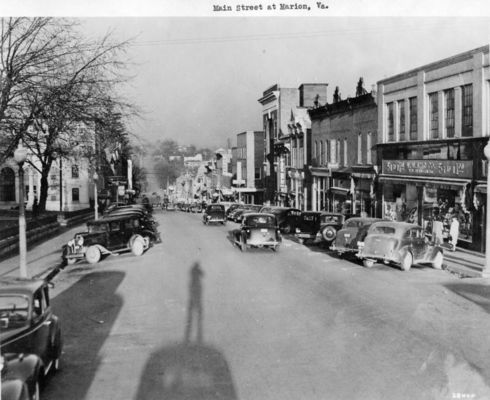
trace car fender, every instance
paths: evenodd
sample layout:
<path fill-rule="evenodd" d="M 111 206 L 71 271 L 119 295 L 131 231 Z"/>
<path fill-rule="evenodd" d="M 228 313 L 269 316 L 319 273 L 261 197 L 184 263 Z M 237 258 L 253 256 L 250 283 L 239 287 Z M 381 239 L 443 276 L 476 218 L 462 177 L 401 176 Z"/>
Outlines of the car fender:
<path fill-rule="evenodd" d="M 15 380 L 2 381 L 1 387 L 1 391 L 0 398 L 7 400 L 25 400 L 30 398 L 28 389 L 26 383 L 20 379 L 13 379 Z"/>
<path fill-rule="evenodd" d="M 402 260 L 406 253 L 410 253 L 414 262 L 416 261 L 414 257 L 413 250 L 409 247 L 411 246 L 404 246 L 396 253 L 398 253 L 397 262 L 400 263 L 401 263 Z"/>
<path fill-rule="evenodd" d="M 5 357 L 9 359 L 8 364 L 7 377 L 13 379 L 20 379 L 25 382 L 32 381 L 32 377 L 36 379 L 43 374 L 40 373 L 43 369 L 43 364 L 42 359 L 38 356 L 34 354 L 17 354 L 11 358 L 12 355 Z"/>

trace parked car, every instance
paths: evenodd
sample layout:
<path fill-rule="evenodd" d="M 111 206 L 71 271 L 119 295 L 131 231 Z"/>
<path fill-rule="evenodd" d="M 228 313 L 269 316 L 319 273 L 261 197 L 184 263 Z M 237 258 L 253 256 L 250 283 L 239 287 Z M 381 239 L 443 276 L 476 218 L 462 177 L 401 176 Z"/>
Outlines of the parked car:
<path fill-rule="evenodd" d="M 301 210 L 295 208 L 289 207 L 269 206 L 265 206 L 260 209 L 260 213 L 270 213 L 275 215 L 277 220 L 278 225 L 282 233 L 288 234 L 295 231 L 301 216 Z"/>
<path fill-rule="evenodd" d="M 259 211 L 261 207 L 260 205 L 246 205 L 242 208 L 237 209 L 233 215 L 233 221 L 239 223 L 241 223 L 242 220 L 244 215 L 251 212 L 259 212 Z"/>
<path fill-rule="evenodd" d="M 34 399 L 39 400 L 40 396 L 40 389 L 43 377 L 42 374 L 42 363 L 40 358 L 33 354 L 26 354 L 4 353 L 0 358 L 1 380 L 1 392 L 0 399 L 5 400 L 30 400 Z"/>
<path fill-rule="evenodd" d="M 225 224 L 226 222 L 225 210 L 225 206 L 221 204 L 216 203 L 212 204 L 208 204 L 203 214 L 203 224 L 216 223 L 220 223 Z"/>
<path fill-rule="evenodd" d="M 244 204 L 239 203 L 235 203 L 231 205 L 230 206 L 226 211 L 226 216 L 228 220 L 232 220 L 234 214 L 238 209 L 242 209 L 244 205 Z"/>
<path fill-rule="evenodd" d="M 364 246 L 364 240 L 367 234 L 369 227 L 375 222 L 383 221 L 382 219 L 376 218 L 368 218 L 354 217 L 346 220 L 341 228 L 337 233 L 335 240 L 331 247 L 332 250 L 336 251 L 338 255 L 349 253 L 354 254 L 358 252 L 360 247 Z"/>
<path fill-rule="evenodd" d="M 307 211 L 309 212 L 302 212 L 298 222 L 295 235 L 301 244 L 308 242 L 312 242 L 316 244 L 323 244 L 330 246 L 337 236 L 337 232 L 342 226 L 346 218 L 345 215 L 338 213 Z"/>
<path fill-rule="evenodd" d="M 272 214 L 260 213 L 248 213 L 244 215 L 243 220 L 239 229 L 233 230 L 234 242 L 239 246 L 242 251 L 246 251 L 248 247 L 269 248 L 275 251 L 279 249 L 282 239 L 275 216 Z"/>
<path fill-rule="evenodd" d="M 91 264 L 96 263 L 100 260 L 102 255 L 105 255 L 130 251 L 137 256 L 141 255 L 157 240 L 154 231 L 145 226 L 139 216 L 135 215 L 119 215 L 121 216 L 108 217 L 87 222 L 87 231 L 75 234 L 74 239 L 70 240 L 63 248 L 62 257 L 68 264 L 72 264 L 78 260 L 84 259 Z"/>
<path fill-rule="evenodd" d="M 131 216 L 135 216 L 139 218 L 141 227 L 143 230 L 147 230 L 152 232 L 150 239 L 152 243 L 162 243 L 160 232 L 158 230 L 158 222 L 149 214 L 137 209 L 126 209 L 118 210 L 118 209 L 106 215 L 105 218 L 111 218 L 115 217 L 124 216 L 128 217 Z"/>
<path fill-rule="evenodd" d="M 393 264 L 400 267 L 404 271 L 408 271 L 414 264 L 430 264 L 437 269 L 441 269 L 443 262 L 443 249 L 439 246 L 433 244 L 425 235 L 423 228 L 415 224 L 402 222 L 382 221 L 373 223 L 368 230 L 363 246 L 359 250 L 358 257 L 362 260 L 365 267 L 372 267 L 375 262 L 383 262 L 387 264 Z"/>
<path fill-rule="evenodd" d="M 39 359 L 32 358 L 23 365 L 29 369 L 39 363 L 35 368 L 39 368 L 36 379 L 38 383 L 51 372 L 56 372 L 60 366 L 60 359 L 62 352 L 62 342 L 61 325 L 58 318 L 53 312 L 50 304 L 49 285 L 45 280 L 36 280 L 16 278 L 1 278 L 0 283 L 0 337 L 2 354 L 6 355 L 10 353 L 14 355 L 6 357 L 8 362 L 12 361 L 12 367 L 17 364 L 15 355 L 26 354 L 35 354 Z M 28 386 L 31 394 L 36 390 L 34 382 L 30 382 Z"/>
<path fill-rule="evenodd" d="M 193 202 L 190 207 L 190 212 L 195 213 L 200 213 L 202 212 L 202 208 L 201 203 L 197 202 Z"/>

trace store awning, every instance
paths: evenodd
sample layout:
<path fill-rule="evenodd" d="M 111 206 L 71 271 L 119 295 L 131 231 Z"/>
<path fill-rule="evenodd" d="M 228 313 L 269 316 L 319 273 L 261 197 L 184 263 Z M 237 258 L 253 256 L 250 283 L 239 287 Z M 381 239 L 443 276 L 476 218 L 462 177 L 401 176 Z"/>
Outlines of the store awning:
<path fill-rule="evenodd" d="M 345 188 L 337 187 L 333 187 L 329 188 L 329 191 L 334 194 L 345 196 L 349 195 L 350 193 L 349 189 Z"/>
<path fill-rule="evenodd" d="M 352 166 L 352 174 L 351 172 L 352 177 L 360 179 L 374 179 L 376 175 L 376 171 L 375 171 L 373 166 L 369 165 L 365 165 L 367 166 Z"/>
<path fill-rule="evenodd" d="M 332 178 L 337 179 L 341 179 L 346 180 L 351 178 L 352 171 L 353 170 L 349 167 L 341 169 L 333 171 L 332 172 Z"/>
<path fill-rule="evenodd" d="M 482 193 L 487 194 L 487 184 L 477 184 L 474 189 L 474 192 L 477 193 Z"/>

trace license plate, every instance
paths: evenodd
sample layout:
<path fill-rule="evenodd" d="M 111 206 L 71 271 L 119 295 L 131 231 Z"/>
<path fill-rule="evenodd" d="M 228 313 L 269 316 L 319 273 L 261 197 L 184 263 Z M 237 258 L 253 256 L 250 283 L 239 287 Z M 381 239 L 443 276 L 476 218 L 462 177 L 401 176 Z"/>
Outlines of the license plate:
<path fill-rule="evenodd" d="M 344 234 L 345 239 L 346 238 L 350 238 L 351 237 L 350 233 L 345 233 L 347 234 Z"/>
<path fill-rule="evenodd" d="M 267 233 L 268 231 L 268 229 L 261 229 L 262 234 L 263 233 Z"/>

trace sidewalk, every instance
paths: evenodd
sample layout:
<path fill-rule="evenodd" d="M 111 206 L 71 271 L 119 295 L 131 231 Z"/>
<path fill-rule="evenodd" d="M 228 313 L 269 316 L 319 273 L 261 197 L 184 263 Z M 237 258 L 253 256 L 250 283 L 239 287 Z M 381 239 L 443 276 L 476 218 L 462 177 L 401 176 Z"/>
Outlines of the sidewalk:
<path fill-rule="evenodd" d="M 480 253 L 464 249 L 457 248 L 454 252 L 445 249 L 444 254 L 444 263 L 445 267 L 448 271 L 456 274 L 463 278 L 481 278 L 485 263 L 485 255 Z"/>
<path fill-rule="evenodd" d="M 27 253 L 27 268 L 29 277 L 34 278 L 48 278 L 57 272 L 62 265 L 61 254 L 61 247 L 74 237 L 75 233 L 84 229 L 84 222 L 79 225 L 73 226 L 67 229 L 63 229 L 59 234 L 43 242 L 39 242 L 35 244 L 28 246 Z M 0 261 L 0 278 L 6 276 L 19 276 L 19 255 L 17 254 Z"/>

